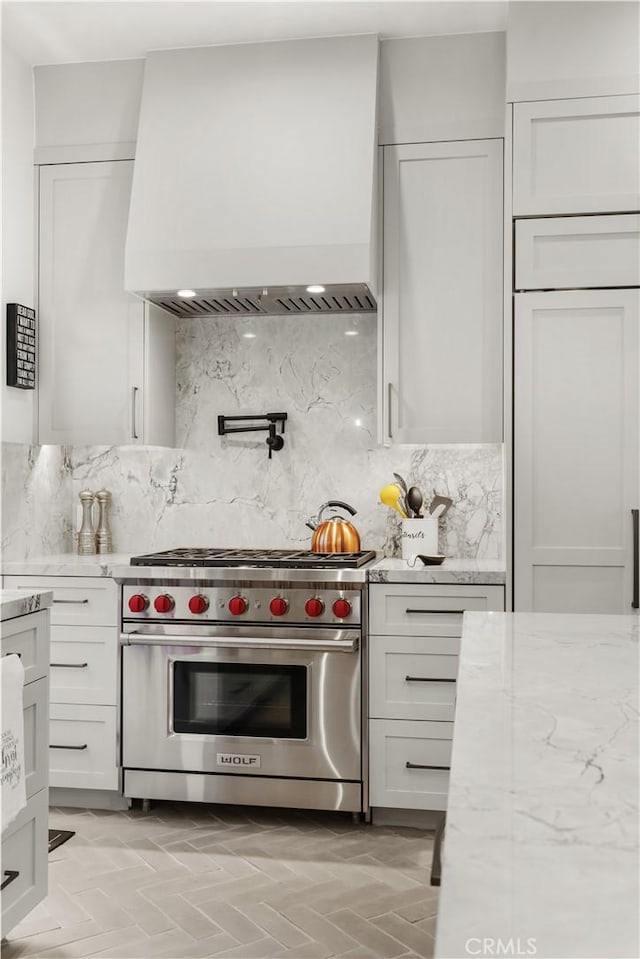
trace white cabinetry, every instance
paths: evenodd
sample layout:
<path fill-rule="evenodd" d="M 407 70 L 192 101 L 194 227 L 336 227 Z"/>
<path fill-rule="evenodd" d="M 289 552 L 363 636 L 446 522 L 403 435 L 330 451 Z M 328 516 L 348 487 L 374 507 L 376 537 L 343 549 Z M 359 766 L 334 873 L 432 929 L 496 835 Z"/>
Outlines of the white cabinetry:
<path fill-rule="evenodd" d="M 640 96 L 630 95 L 520 103 L 514 104 L 513 216 L 527 215 L 632 212 L 640 208 Z"/>
<path fill-rule="evenodd" d="M 48 851 L 47 714 L 48 708 L 47 687 L 49 631 L 48 624 L 49 611 L 41 611 L 2 622 L 1 654 L 18 653 L 25 669 L 25 684 L 23 693 L 26 805 L 2 833 L 1 855 L 3 888 L 2 895 L 2 937 L 6 934 L 47 895 L 47 859 Z"/>
<path fill-rule="evenodd" d="M 523 293 L 515 296 L 514 363 L 514 486 L 515 492 L 514 535 L 514 609 L 559 612 L 624 613 L 630 610 L 634 569 L 631 510 L 639 507 L 639 360 L 638 339 L 640 291 L 615 289 L 578 292 Z"/>
<path fill-rule="evenodd" d="M 175 335 L 173 319 L 163 311 L 147 305 L 124 290 L 124 252 L 133 165 L 131 160 L 108 162 L 72 163 L 40 167 L 39 266 L 39 436 L 40 444 L 173 445 L 174 435 Z"/>
<path fill-rule="evenodd" d="M 118 753 L 119 655 L 118 610 L 118 591 L 114 580 L 98 577 L 4 576 L 5 586 L 12 589 L 49 589 L 54 595 L 51 618 L 49 742 L 50 786 L 77 790 L 120 791 L 120 773 Z"/>
<path fill-rule="evenodd" d="M 369 695 L 369 805 L 375 807 L 432 810 L 446 809 L 455 705 L 455 691 L 463 614 L 464 610 L 504 610 L 504 590 L 502 586 L 455 585 L 370 584 Z"/>
<path fill-rule="evenodd" d="M 384 188 L 382 398 L 383 442 L 388 443 L 478 443 L 502 440 L 502 210 L 503 143 L 502 139 L 385 146 L 384 151 Z"/>

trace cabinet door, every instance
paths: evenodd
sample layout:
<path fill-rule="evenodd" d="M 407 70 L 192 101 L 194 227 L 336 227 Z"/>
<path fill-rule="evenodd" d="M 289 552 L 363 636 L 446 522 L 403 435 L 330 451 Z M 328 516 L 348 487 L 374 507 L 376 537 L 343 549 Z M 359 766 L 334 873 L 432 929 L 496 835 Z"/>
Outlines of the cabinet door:
<path fill-rule="evenodd" d="M 514 609 L 557 612 L 621 613 L 630 611 L 633 571 L 631 510 L 638 507 L 639 485 L 638 330 L 640 293 L 633 290 L 517 294 L 515 298 L 514 363 Z"/>
<path fill-rule="evenodd" d="M 133 161 L 117 161 L 43 166 L 40 172 L 39 277 L 39 442 L 65 444 L 171 444 L 173 440 L 173 321 L 165 315 L 150 318 L 142 301 L 124 291 L 124 255 Z M 144 408 L 148 390 L 154 391 L 153 410 Z M 145 425 L 151 425 L 153 433 L 145 436 Z"/>
<path fill-rule="evenodd" d="M 636 95 L 520 103 L 514 104 L 513 216 L 549 214 L 631 212 L 640 208 L 640 152 L 638 148 L 640 137 L 640 97 Z"/>
<path fill-rule="evenodd" d="M 391 146 L 384 148 L 384 275 L 383 320 L 384 442 L 389 443 L 468 443 L 501 441 L 502 435 L 502 270 L 503 260 L 502 139 Z"/>

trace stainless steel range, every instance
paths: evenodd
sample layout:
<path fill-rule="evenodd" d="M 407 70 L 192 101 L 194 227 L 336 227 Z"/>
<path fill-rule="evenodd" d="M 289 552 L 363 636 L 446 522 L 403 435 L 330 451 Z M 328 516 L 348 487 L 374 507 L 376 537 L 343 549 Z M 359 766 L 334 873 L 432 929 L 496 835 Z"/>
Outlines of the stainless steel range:
<path fill-rule="evenodd" d="M 125 796 L 130 798 L 186 800 L 368 812 L 366 751 L 364 747 L 363 654 L 366 632 L 366 571 L 376 553 L 320 554 L 304 551 L 266 550 L 178 549 L 131 559 L 131 566 L 117 576 L 122 585 L 121 641 L 123 645 L 122 750 Z"/>

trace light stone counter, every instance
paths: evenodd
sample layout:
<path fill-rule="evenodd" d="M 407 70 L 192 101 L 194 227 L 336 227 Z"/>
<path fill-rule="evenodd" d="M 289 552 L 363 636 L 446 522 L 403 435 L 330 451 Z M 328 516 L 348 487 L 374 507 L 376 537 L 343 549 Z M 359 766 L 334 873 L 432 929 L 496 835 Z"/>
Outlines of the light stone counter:
<path fill-rule="evenodd" d="M 506 570 L 504 562 L 500 560 L 485 560 L 458 558 L 446 558 L 440 566 L 426 566 L 418 559 L 413 567 L 404 560 L 385 558 L 368 570 L 368 578 L 370 583 L 399 583 L 467 585 L 471 584 L 486 585 L 504 585 L 506 581 Z"/>
<path fill-rule="evenodd" d="M 96 577 L 112 577 L 114 567 L 128 565 L 132 554 L 116 553 L 88 555 L 80 555 L 73 553 L 48 555 L 20 560 L 8 560 L 2 563 L 2 575 L 12 575 Z"/>
<path fill-rule="evenodd" d="M 53 601 L 53 591 L 37 591 L 29 592 L 22 590 L 0 590 L 0 620 L 4 621 L 35 612 L 50 607 Z"/>
<path fill-rule="evenodd" d="M 464 615 L 436 947 L 436 959 L 460 959 L 467 956 L 536 956 L 540 959 L 627 959 L 640 956 L 638 817 L 638 666 L 639 616 L 471 612 Z"/>

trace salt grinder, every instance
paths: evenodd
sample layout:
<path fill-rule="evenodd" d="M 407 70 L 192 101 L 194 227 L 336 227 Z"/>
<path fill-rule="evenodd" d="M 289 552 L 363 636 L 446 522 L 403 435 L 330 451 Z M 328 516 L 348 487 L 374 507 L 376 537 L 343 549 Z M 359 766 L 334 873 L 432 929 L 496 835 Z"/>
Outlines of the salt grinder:
<path fill-rule="evenodd" d="M 96 492 L 96 499 L 99 505 L 99 514 L 98 525 L 95 536 L 96 553 L 112 553 L 112 540 L 108 518 L 108 512 L 111 500 L 111 493 L 105 489 Z"/>
<path fill-rule="evenodd" d="M 96 542 L 92 519 L 92 510 L 94 499 L 94 493 L 87 489 L 80 492 L 79 496 L 82 507 L 82 523 L 78 535 L 78 554 L 84 555 L 96 553 Z"/>

